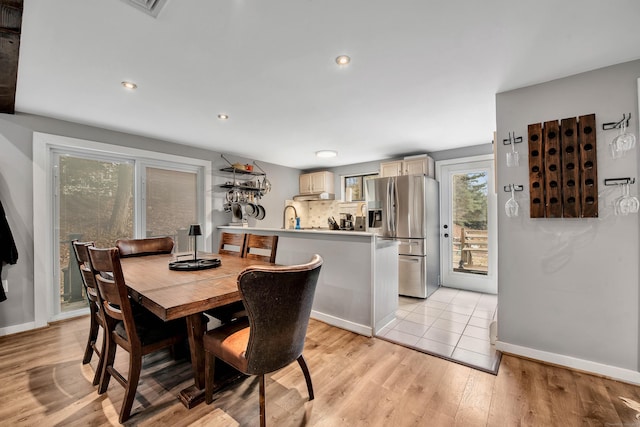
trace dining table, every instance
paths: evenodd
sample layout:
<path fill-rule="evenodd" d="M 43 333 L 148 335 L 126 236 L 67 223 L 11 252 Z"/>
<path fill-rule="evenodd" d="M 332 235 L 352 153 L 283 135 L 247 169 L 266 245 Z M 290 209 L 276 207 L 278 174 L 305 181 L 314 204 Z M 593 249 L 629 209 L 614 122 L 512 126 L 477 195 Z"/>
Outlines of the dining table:
<path fill-rule="evenodd" d="M 169 269 L 169 263 L 176 261 L 176 255 L 166 254 L 121 258 L 121 264 L 126 284 L 131 298 L 164 321 L 168 321 L 182 318 L 186 320 L 188 339 L 194 380 L 194 384 L 180 392 L 180 399 L 187 408 L 191 408 L 204 400 L 204 388 L 205 382 L 203 337 L 206 332 L 205 311 L 241 300 L 237 285 L 237 278 L 241 271 L 252 265 L 275 265 L 268 262 L 223 254 L 199 254 L 198 258 L 211 259 L 216 258 L 220 260 L 220 265 L 215 268 L 185 271 Z"/>

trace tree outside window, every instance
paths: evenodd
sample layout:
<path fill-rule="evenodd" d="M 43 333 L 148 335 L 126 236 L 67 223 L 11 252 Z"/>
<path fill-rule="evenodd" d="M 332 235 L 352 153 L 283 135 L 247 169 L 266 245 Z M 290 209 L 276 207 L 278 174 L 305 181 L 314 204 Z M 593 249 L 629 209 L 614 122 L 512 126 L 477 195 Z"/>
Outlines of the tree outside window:
<path fill-rule="evenodd" d="M 352 201 L 365 201 L 365 187 L 368 180 L 374 179 L 378 177 L 378 174 L 367 174 L 363 175 L 346 176 L 344 180 L 344 195 L 347 189 L 351 189 L 352 195 Z"/>

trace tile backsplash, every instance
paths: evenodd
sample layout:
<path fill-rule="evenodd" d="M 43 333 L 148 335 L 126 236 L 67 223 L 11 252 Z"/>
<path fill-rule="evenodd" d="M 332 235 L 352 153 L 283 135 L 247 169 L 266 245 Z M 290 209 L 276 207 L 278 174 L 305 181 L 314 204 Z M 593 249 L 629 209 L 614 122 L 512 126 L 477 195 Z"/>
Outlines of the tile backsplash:
<path fill-rule="evenodd" d="M 345 202 L 338 200 L 306 201 L 299 201 L 285 200 L 285 206 L 290 205 L 294 206 L 301 220 L 301 228 L 308 228 L 314 227 L 327 228 L 329 227 L 327 219 L 332 216 L 339 222 L 341 213 L 348 213 L 354 216 L 361 216 L 366 215 L 366 206 L 364 202 Z M 295 224 L 293 209 L 288 209 L 285 223 L 287 228 L 292 228 Z"/>

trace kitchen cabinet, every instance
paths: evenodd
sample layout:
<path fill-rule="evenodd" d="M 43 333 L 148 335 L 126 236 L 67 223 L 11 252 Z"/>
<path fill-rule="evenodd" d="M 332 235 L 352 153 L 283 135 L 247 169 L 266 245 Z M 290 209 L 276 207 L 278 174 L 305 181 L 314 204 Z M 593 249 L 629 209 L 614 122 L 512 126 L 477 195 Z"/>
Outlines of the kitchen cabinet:
<path fill-rule="evenodd" d="M 326 192 L 327 193 L 334 193 L 334 176 L 333 172 L 324 171 L 320 172 L 316 172 L 299 175 L 299 190 L 300 194 L 314 194 Z"/>
<path fill-rule="evenodd" d="M 380 173 L 381 177 L 388 177 L 406 175 L 426 175 L 433 178 L 435 173 L 433 159 L 428 156 L 423 156 L 415 158 L 407 158 L 403 160 L 399 160 L 387 162 L 382 162 L 380 165 Z"/>

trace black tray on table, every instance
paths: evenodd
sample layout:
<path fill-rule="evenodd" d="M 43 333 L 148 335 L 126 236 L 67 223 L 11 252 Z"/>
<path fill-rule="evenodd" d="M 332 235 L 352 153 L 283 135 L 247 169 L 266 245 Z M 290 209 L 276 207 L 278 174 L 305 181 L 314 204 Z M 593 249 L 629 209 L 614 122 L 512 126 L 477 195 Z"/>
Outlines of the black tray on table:
<path fill-rule="evenodd" d="M 221 263 L 220 259 L 216 258 L 210 259 L 195 259 L 188 260 L 174 261 L 169 263 L 169 269 L 179 271 L 190 271 L 201 270 L 220 267 Z"/>

